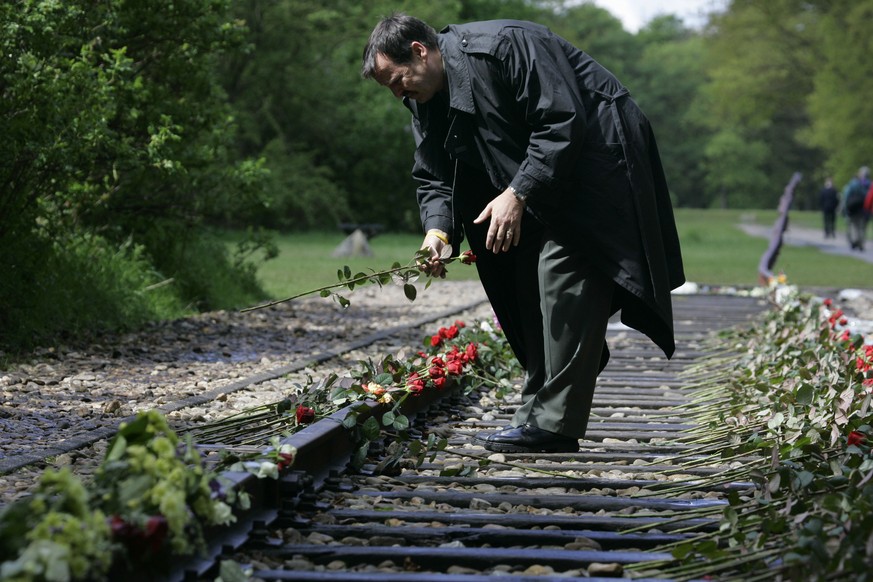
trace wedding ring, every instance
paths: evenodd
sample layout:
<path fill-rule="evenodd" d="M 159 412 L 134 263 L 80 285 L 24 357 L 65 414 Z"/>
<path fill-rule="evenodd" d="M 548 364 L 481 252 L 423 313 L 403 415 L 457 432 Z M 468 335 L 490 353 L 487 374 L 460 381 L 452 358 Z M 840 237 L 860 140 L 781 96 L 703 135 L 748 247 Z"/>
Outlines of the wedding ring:
<path fill-rule="evenodd" d="M 505 238 L 512 238 L 513 233 L 512 232 L 511 230 L 507 230 L 505 233 Z"/>

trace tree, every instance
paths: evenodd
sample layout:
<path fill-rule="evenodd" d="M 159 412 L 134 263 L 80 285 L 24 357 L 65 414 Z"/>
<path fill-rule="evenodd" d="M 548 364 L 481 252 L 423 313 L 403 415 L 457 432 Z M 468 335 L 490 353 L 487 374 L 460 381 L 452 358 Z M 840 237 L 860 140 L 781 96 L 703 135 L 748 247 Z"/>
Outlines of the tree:
<path fill-rule="evenodd" d="M 846 183 L 862 165 L 870 165 L 873 157 L 873 78 L 870 74 L 869 59 L 873 45 L 869 25 L 873 18 L 873 0 L 842 1 L 822 3 L 828 7 L 819 24 L 821 55 L 813 76 L 814 87 L 809 96 L 809 110 L 812 120 L 810 130 L 801 134 L 828 154 L 827 172 L 836 177 L 838 183 Z"/>
<path fill-rule="evenodd" d="M 641 56 L 632 65 L 631 79 L 627 81 L 633 96 L 652 122 L 674 202 L 680 206 L 706 207 L 709 203 L 705 196 L 705 164 L 701 164 L 701 154 L 713 132 L 700 122 L 694 111 L 694 104 L 706 79 L 703 38 L 689 31 L 676 16 L 662 16 L 653 20 L 637 34 L 642 47 Z"/>
<path fill-rule="evenodd" d="M 730 206 L 750 204 L 757 207 L 775 207 L 786 180 L 797 170 L 807 175 L 821 164 L 822 154 L 808 142 L 798 138 L 810 123 L 806 106 L 818 61 L 815 29 L 821 13 L 813 2 L 798 0 L 774 0 L 766 3 L 753 0 L 734 0 L 727 11 L 711 20 L 706 46 L 706 67 L 710 79 L 701 92 L 696 114 L 699 122 L 716 131 L 719 140 L 743 140 L 763 158 L 757 160 L 745 159 L 755 168 L 760 168 L 767 180 L 748 180 L 744 186 L 755 190 L 743 192 L 734 189 L 728 192 Z M 720 198 L 725 191 L 717 189 L 707 191 L 707 197 Z M 724 141 L 712 145 L 710 151 L 724 150 Z M 720 179 L 712 176 L 706 181 L 715 188 Z"/>

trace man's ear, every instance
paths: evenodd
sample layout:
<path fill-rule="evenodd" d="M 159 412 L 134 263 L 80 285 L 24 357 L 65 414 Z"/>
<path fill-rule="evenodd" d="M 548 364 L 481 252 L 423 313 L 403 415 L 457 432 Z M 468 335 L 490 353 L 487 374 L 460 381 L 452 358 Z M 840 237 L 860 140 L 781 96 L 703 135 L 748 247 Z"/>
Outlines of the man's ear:
<path fill-rule="evenodd" d="M 419 41 L 412 41 L 411 46 L 412 55 L 426 62 L 428 53 L 428 48 Z"/>

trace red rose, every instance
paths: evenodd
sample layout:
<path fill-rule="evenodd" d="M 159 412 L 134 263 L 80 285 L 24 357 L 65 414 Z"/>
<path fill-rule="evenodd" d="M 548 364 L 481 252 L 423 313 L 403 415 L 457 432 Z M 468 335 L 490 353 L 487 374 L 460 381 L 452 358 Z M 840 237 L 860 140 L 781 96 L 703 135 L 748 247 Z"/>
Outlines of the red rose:
<path fill-rule="evenodd" d="M 430 368 L 429 375 L 431 379 L 442 378 L 445 376 L 445 372 L 444 368 L 435 366 Z"/>
<path fill-rule="evenodd" d="M 145 529 L 145 539 L 148 543 L 153 554 L 158 553 L 161 548 L 168 533 L 168 522 L 163 515 L 149 517 Z"/>
<path fill-rule="evenodd" d="M 442 338 L 438 333 L 437 335 L 433 335 L 430 342 L 432 347 L 438 347 L 442 342 Z"/>
<path fill-rule="evenodd" d="M 442 390 L 444 387 L 446 382 L 446 378 L 444 377 L 440 377 L 436 378 L 432 379 L 434 385 L 438 390 Z"/>
<path fill-rule="evenodd" d="M 847 440 L 847 444 L 850 446 L 854 445 L 858 445 L 865 442 L 866 438 L 865 434 L 857 431 L 851 431 L 848 436 Z"/>
<path fill-rule="evenodd" d="M 293 454 L 289 453 L 279 453 L 278 456 L 279 457 L 277 465 L 279 471 L 282 471 L 284 469 L 293 465 L 294 458 Z"/>
<path fill-rule="evenodd" d="M 827 307 L 831 306 L 833 302 L 832 299 L 828 298 L 826 298 L 825 300 L 824 298 L 823 305 L 825 305 Z"/>
<path fill-rule="evenodd" d="M 452 339 L 458 336 L 459 332 L 459 330 L 457 326 L 453 325 L 446 329 L 446 336 L 444 336 L 448 339 Z"/>
<path fill-rule="evenodd" d="M 468 361 L 475 361 L 477 357 L 477 346 L 475 343 L 471 343 L 466 346 L 465 353 Z"/>
<path fill-rule="evenodd" d="M 296 410 L 296 419 L 298 424 L 307 424 L 312 423 L 315 419 L 315 411 L 313 408 L 304 406 L 299 404 Z"/>
<path fill-rule="evenodd" d="M 407 380 L 407 387 L 410 393 L 415 394 L 421 393 L 424 389 L 425 385 L 425 381 L 421 378 L 417 372 L 413 372 Z"/>
<path fill-rule="evenodd" d="M 470 249 L 461 254 L 461 260 L 462 264 L 472 264 L 476 262 L 476 256 Z"/>
<path fill-rule="evenodd" d="M 438 357 L 434 357 L 431 361 L 431 365 L 438 367 L 445 367 L 445 362 L 442 358 Z"/>
<path fill-rule="evenodd" d="M 448 362 L 447 366 L 447 370 L 448 374 L 453 375 L 459 375 L 463 373 L 463 361 L 456 359 Z"/>
<path fill-rule="evenodd" d="M 460 329 L 466 327 L 466 325 L 463 321 L 459 320 L 454 321 L 454 325 Z"/>

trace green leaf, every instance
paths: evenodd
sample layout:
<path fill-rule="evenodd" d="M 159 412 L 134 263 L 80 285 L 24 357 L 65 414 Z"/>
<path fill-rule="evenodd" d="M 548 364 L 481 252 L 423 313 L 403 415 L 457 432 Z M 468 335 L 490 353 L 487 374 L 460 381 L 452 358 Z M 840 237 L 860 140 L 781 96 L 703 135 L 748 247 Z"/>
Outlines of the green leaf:
<path fill-rule="evenodd" d="M 393 411 L 389 411 L 383 414 L 382 421 L 383 426 L 391 426 L 394 422 L 396 417 Z"/>
<path fill-rule="evenodd" d="M 768 422 L 768 426 L 771 430 L 775 430 L 780 427 L 783 423 L 785 418 L 783 412 L 777 412 Z"/>
<path fill-rule="evenodd" d="M 353 467 L 357 468 L 361 468 L 366 460 L 369 448 L 369 441 L 365 440 L 361 445 L 355 452 L 350 462 Z"/>
<path fill-rule="evenodd" d="M 416 299 L 417 291 L 416 287 L 413 285 L 408 283 L 404 285 L 404 294 L 410 301 L 414 301 Z"/>
<path fill-rule="evenodd" d="M 343 269 L 343 273 L 346 279 L 350 279 L 351 277 L 351 270 L 349 266 L 344 266 Z"/>
<path fill-rule="evenodd" d="M 380 433 L 380 427 L 379 423 L 376 418 L 371 416 L 366 420 L 362 426 L 362 433 L 366 439 L 371 441 L 375 440 L 379 437 Z"/>
<path fill-rule="evenodd" d="M 815 477 L 814 474 L 808 471 L 801 471 L 796 474 L 797 480 L 800 488 L 805 488 L 811 483 L 812 483 Z"/>
<path fill-rule="evenodd" d="M 801 404 L 805 404 L 808 405 L 812 403 L 814 398 L 814 387 L 810 384 L 805 382 L 801 385 L 797 391 L 796 396 L 796 401 Z"/>
<path fill-rule="evenodd" d="M 393 375 L 384 372 L 379 374 L 374 378 L 374 382 L 383 386 L 390 385 L 393 381 Z"/>
<path fill-rule="evenodd" d="M 115 461 L 121 459 L 125 453 L 127 445 L 127 440 L 122 434 L 118 434 L 106 456 L 105 462 Z"/>
<path fill-rule="evenodd" d="M 349 429 L 353 429 L 357 425 L 358 417 L 358 413 L 350 412 L 344 419 L 342 423 L 343 427 Z"/>
<path fill-rule="evenodd" d="M 326 289 L 325 289 L 320 292 L 320 296 L 322 297 L 326 297 L 330 296 L 331 292 L 330 290 Z"/>
<path fill-rule="evenodd" d="M 245 582 L 251 578 L 249 576 L 245 571 L 241 565 L 235 561 L 231 560 L 222 560 L 220 564 L 219 577 L 220 582 Z"/>
<path fill-rule="evenodd" d="M 395 429 L 400 430 L 405 430 L 409 428 L 410 422 L 407 416 L 401 414 L 396 417 L 392 424 Z"/>

